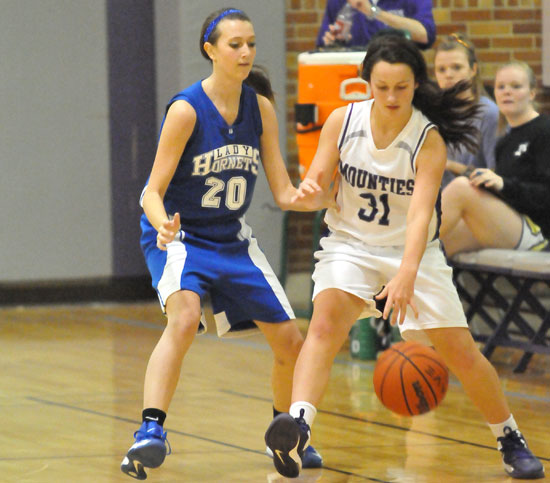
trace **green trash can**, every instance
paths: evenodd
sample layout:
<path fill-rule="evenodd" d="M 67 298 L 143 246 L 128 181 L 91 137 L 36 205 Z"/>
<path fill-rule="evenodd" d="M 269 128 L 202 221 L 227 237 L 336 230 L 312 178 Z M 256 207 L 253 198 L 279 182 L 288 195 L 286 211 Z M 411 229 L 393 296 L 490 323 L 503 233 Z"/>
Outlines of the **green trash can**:
<path fill-rule="evenodd" d="M 350 353 L 351 357 L 363 360 L 375 360 L 377 353 L 377 338 L 376 329 L 372 326 L 371 321 L 372 317 L 360 319 L 352 326 L 350 333 Z"/>

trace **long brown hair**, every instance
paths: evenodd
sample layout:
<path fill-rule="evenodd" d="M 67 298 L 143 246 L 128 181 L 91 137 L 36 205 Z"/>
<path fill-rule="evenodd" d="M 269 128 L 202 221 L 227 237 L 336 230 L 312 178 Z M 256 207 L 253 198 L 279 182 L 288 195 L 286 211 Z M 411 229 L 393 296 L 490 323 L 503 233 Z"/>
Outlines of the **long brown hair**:
<path fill-rule="evenodd" d="M 275 97 L 268 73 L 266 68 L 260 65 L 254 65 L 251 70 L 248 76 L 243 82 L 252 88 L 253 88 L 256 93 L 262 95 L 267 98 L 273 103 L 275 103 Z"/>
<path fill-rule="evenodd" d="M 480 108 L 478 103 L 471 99 L 462 98 L 461 94 L 470 88 L 470 82 L 461 81 L 449 89 L 442 90 L 435 81 L 429 79 L 425 60 L 421 52 L 416 44 L 400 35 L 386 35 L 374 35 L 367 47 L 367 52 L 363 62 L 362 78 L 369 83 L 372 70 L 375 64 L 382 61 L 392 64 L 400 63 L 408 65 L 413 72 L 417 86 L 412 102 L 413 106 L 420 110 L 427 118 L 437 126 L 440 134 L 447 145 L 462 146 L 473 152 L 478 148 L 478 130 L 472 123 Z"/>

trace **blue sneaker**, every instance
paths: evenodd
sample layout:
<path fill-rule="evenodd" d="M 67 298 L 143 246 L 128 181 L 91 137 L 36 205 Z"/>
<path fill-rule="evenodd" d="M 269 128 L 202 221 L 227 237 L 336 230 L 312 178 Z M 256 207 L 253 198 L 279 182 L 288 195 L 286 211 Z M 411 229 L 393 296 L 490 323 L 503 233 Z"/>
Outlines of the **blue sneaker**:
<path fill-rule="evenodd" d="M 526 442 L 519 430 L 512 431 L 508 426 L 504 430 L 505 436 L 497 438 L 498 448 L 502 455 L 505 470 L 508 475 L 514 478 L 521 479 L 535 479 L 544 478 L 544 468 L 536 456 L 529 450 Z"/>
<path fill-rule="evenodd" d="M 287 413 L 280 414 L 273 419 L 265 434 L 265 440 L 266 444 L 273 454 L 273 460 L 276 470 L 283 476 L 290 478 L 294 478 L 298 476 L 302 467 L 302 460 L 305 450 L 308 446 L 310 437 L 310 429 L 303 418 L 303 414 L 304 410 L 302 408 L 300 418 L 294 418 Z"/>
<path fill-rule="evenodd" d="M 167 454 L 171 454 L 171 449 L 166 437 L 167 433 L 163 431 L 163 429 L 156 421 L 144 421 L 138 431 L 134 433 L 135 442 L 128 451 L 121 464 L 121 471 L 138 480 L 144 480 L 148 477 L 143 468 L 156 468 L 162 464 Z M 168 444 L 168 452 L 165 445 Z"/>
<path fill-rule="evenodd" d="M 306 469 L 309 468 L 322 468 L 323 464 L 323 460 L 321 455 L 317 452 L 313 446 L 309 445 L 305 450 L 302 459 L 302 468 Z"/>
<path fill-rule="evenodd" d="M 302 457 L 302 468 L 306 469 L 309 468 L 322 468 L 323 464 L 323 460 L 321 455 L 311 445 L 306 448 Z M 266 447 L 266 454 L 271 458 L 273 458 L 273 453 L 269 447 Z"/>

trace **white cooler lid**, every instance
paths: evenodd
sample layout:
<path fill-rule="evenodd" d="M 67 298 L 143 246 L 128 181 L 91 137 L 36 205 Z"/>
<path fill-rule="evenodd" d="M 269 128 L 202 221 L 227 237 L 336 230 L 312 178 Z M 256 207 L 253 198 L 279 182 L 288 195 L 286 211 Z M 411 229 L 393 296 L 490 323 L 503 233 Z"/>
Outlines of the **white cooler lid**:
<path fill-rule="evenodd" d="M 303 52 L 298 55 L 298 64 L 309 65 L 359 65 L 364 59 L 366 51 L 332 52 Z"/>

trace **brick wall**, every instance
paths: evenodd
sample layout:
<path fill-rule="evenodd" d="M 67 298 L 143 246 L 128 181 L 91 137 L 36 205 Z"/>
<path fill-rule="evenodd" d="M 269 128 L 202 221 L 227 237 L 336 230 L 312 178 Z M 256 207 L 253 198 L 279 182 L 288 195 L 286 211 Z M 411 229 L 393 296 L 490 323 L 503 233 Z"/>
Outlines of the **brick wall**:
<path fill-rule="evenodd" d="M 482 76 L 485 83 L 492 83 L 496 69 L 501 64 L 510 60 L 521 60 L 527 62 L 538 76 L 540 89 L 537 99 L 543 112 L 550 113 L 550 89 L 542 89 L 539 81 L 542 73 L 541 58 L 542 29 L 541 8 L 541 0 L 434 0 L 434 17 L 436 21 L 438 36 L 456 32 L 465 33 L 475 45 L 481 65 Z M 299 179 L 296 141 L 294 133 L 294 106 L 297 94 L 297 54 L 315 48 L 315 40 L 327 0 L 286 0 L 287 66 L 287 147 L 289 170 L 293 181 L 297 183 Z M 301 213 L 289 213 L 288 253 L 289 257 L 289 271 L 302 271 L 309 270 L 311 257 L 313 214 Z M 426 51 L 426 58 L 431 69 L 433 51 Z"/>

